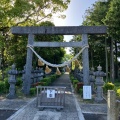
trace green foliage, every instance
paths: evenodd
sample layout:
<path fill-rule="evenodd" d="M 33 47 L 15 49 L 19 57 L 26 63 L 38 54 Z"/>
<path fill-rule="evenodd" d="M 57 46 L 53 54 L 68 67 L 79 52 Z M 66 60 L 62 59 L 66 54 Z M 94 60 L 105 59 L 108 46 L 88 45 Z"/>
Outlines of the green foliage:
<path fill-rule="evenodd" d="M 73 80 L 76 79 L 71 75 L 70 74 L 70 79 L 73 84 Z"/>
<path fill-rule="evenodd" d="M 0 26 L 6 26 L 17 25 L 21 26 L 22 25 L 29 25 L 33 24 L 38 23 L 45 18 L 46 19 L 50 19 L 54 14 L 62 12 L 67 9 L 68 5 L 70 2 L 70 0 L 67 0 L 63 2 L 62 0 L 36 0 L 32 1 L 20 0 L 12 0 L 12 2 L 9 0 L 1 0 L 0 3 L 0 10 L 1 8 L 0 15 Z M 58 16 L 60 17 L 64 16 L 62 15 Z M 46 11 L 51 11 L 49 12 L 44 12 Z"/>
<path fill-rule="evenodd" d="M 106 93 L 108 90 L 114 90 L 115 86 L 113 83 L 109 82 L 107 83 L 105 83 L 103 87 L 103 89 Z"/>
<path fill-rule="evenodd" d="M 74 79 L 74 77 L 71 73 L 70 75 L 70 79 L 76 92 L 79 93 L 82 97 L 83 93 L 83 83 L 78 81 L 75 77 Z"/>
<path fill-rule="evenodd" d="M 117 96 L 119 96 L 120 98 L 120 88 L 119 89 L 118 88 L 116 92 Z"/>
<path fill-rule="evenodd" d="M 5 84 L 6 90 L 9 90 L 10 84 L 8 83 L 8 79 L 6 77 L 4 81 L 5 81 Z"/>
<path fill-rule="evenodd" d="M 48 86 L 49 85 L 48 81 L 44 82 L 43 81 L 43 86 Z"/>
<path fill-rule="evenodd" d="M 70 54 L 64 54 L 64 58 L 63 56 L 62 60 L 64 62 L 69 60 L 74 57 Z"/>
<path fill-rule="evenodd" d="M 75 80 L 74 78 L 73 83 L 74 88 L 79 81 L 77 79 Z"/>
<path fill-rule="evenodd" d="M 0 82 L 0 93 L 5 93 L 6 89 L 5 82 L 1 81 Z"/>
<path fill-rule="evenodd" d="M 55 81 L 57 77 L 58 76 L 54 74 L 54 75 L 49 76 L 51 77 L 51 82 Z"/>
<path fill-rule="evenodd" d="M 58 15 L 58 17 L 63 17 L 65 16 L 59 13 L 62 12 L 67 9 L 68 5 L 70 2 L 70 0 L 64 0 L 66 1 L 60 0 L 31 0 L 33 1 L 25 0 L 0 0 L 0 52 L 2 56 L 2 62 L 3 68 L 7 67 L 12 64 L 15 63 L 17 68 L 22 69 L 25 64 L 26 58 L 26 52 L 27 40 L 27 36 L 22 36 L 14 35 L 16 36 L 11 35 L 10 28 L 13 26 L 39 26 L 41 22 L 41 21 L 48 20 L 50 21 L 54 14 Z M 57 54 L 56 61 L 60 58 L 59 56 L 63 56 L 64 54 L 63 50 L 60 47 L 55 55 Z M 60 35 L 59 39 L 56 37 L 55 41 L 57 40 L 62 39 Z M 45 11 L 50 11 L 48 12 Z"/>
<path fill-rule="evenodd" d="M 82 97 L 83 95 L 83 89 L 81 87 L 78 92 Z"/>
<path fill-rule="evenodd" d="M 38 82 L 32 85 L 32 87 L 35 87 L 40 85 L 43 86 L 48 86 L 49 85 L 56 80 L 59 76 L 59 75 L 54 74 L 52 75 L 51 75 L 42 79 L 42 80 L 39 81 L 41 82 Z"/>
<path fill-rule="evenodd" d="M 120 1 L 118 0 L 111 0 L 111 1 L 109 5 L 109 9 L 106 16 L 104 20 L 103 20 L 106 26 L 107 24 L 108 28 L 108 34 L 112 37 L 119 40 L 120 38 L 119 33 L 120 35 L 120 20 L 118 16 L 120 16 L 119 7 L 120 9 Z"/>
<path fill-rule="evenodd" d="M 105 17 L 107 13 L 109 6 L 108 8 L 108 3 L 107 2 L 105 3 L 106 2 L 103 3 L 100 1 L 96 2 L 95 2 L 90 9 L 90 6 L 86 11 L 86 13 L 84 17 L 85 17 L 85 20 L 83 21 L 83 25 L 94 26 L 94 25 L 99 26 L 100 25 L 104 25 L 104 22 L 102 21 Z"/>
<path fill-rule="evenodd" d="M 22 86 L 22 82 L 21 78 L 18 78 L 16 83 L 16 87 L 17 86 L 21 87 Z"/>
<path fill-rule="evenodd" d="M 9 43 L 9 47 L 8 47 L 6 52 L 7 58 L 7 62 L 10 66 L 11 65 L 14 63 L 16 64 L 16 68 L 19 68 L 17 69 L 22 70 L 24 65 L 25 65 L 26 61 L 26 52 L 27 48 L 26 50 L 27 42 L 27 36 L 14 36 L 13 38 L 12 36 L 11 43 L 10 45 Z"/>
<path fill-rule="evenodd" d="M 93 67 L 93 65 L 95 69 L 98 65 L 99 63 L 102 66 L 104 66 L 105 60 L 105 54 L 102 53 L 105 53 L 105 36 L 101 35 L 90 35 L 88 40 L 90 41 L 88 41 L 89 43 L 89 56 L 90 54 L 89 58 L 90 62 L 89 61 L 90 67 Z M 108 2 L 104 2 L 98 1 L 94 3 L 90 9 L 89 7 L 86 11 L 85 18 L 83 22 L 83 25 L 92 26 L 100 26 L 104 25 L 103 19 L 105 18 L 108 10 L 109 9 Z M 105 67 L 103 67 L 103 71 L 105 71 Z"/>
<path fill-rule="evenodd" d="M 51 46 L 51 48 L 47 47 L 43 48 L 37 48 L 35 49 L 37 53 L 39 53 L 40 56 L 47 61 L 49 61 L 49 62 L 54 64 L 58 64 L 62 62 L 62 59 L 65 53 L 65 50 L 64 49 L 60 47 L 56 48 L 52 48 Z M 45 41 L 50 42 L 48 41 L 52 42 L 50 41 L 62 42 L 63 40 L 63 35 L 36 35 L 35 40 L 38 41 Z M 54 26 L 54 24 L 49 21 L 45 21 L 47 22 L 43 22 L 39 25 L 42 26 Z M 37 61 L 37 57 L 35 55 L 33 58 L 35 62 L 34 64 L 36 65 Z"/>
<path fill-rule="evenodd" d="M 32 95 L 32 96 L 36 94 L 36 90 L 38 89 L 34 88 L 30 88 L 30 95 Z"/>
<path fill-rule="evenodd" d="M 44 82 L 44 86 L 47 85 L 49 85 L 51 82 L 51 78 L 49 77 L 45 77 L 47 78 L 44 78 L 40 81 L 43 82 Z"/>
<path fill-rule="evenodd" d="M 76 82 L 74 86 L 76 87 L 74 87 L 76 92 L 79 93 L 79 90 L 82 89 L 83 89 L 83 83 L 81 82 L 77 82 L 77 84 Z"/>

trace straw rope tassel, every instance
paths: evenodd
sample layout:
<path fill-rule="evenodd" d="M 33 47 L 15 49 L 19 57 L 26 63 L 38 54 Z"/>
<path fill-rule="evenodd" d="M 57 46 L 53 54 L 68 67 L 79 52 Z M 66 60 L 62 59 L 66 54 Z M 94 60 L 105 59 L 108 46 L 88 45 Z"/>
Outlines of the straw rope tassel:
<path fill-rule="evenodd" d="M 79 62 L 76 58 L 75 62 L 75 66 L 79 66 Z"/>
<path fill-rule="evenodd" d="M 38 66 L 44 66 L 44 64 L 39 58 L 38 61 Z"/>
<path fill-rule="evenodd" d="M 56 73 L 57 75 L 61 75 L 61 73 L 58 67 L 57 68 Z"/>
<path fill-rule="evenodd" d="M 70 74 L 71 71 L 68 65 L 66 68 L 66 72 L 69 72 Z"/>
<path fill-rule="evenodd" d="M 47 74 L 51 72 L 51 69 L 47 66 L 46 65 L 45 72 Z"/>

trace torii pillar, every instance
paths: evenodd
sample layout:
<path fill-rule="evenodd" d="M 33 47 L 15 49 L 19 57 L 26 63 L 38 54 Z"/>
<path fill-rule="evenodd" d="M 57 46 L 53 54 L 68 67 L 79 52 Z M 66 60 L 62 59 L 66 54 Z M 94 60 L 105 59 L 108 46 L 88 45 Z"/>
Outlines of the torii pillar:
<path fill-rule="evenodd" d="M 83 81 L 84 85 L 89 85 L 89 61 L 88 48 L 85 48 L 82 53 L 82 57 L 83 67 L 83 75 L 84 73 L 83 77 Z M 82 34 L 82 38 L 83 46 L 88 45 L 88 35 L 86 34 Z"/>

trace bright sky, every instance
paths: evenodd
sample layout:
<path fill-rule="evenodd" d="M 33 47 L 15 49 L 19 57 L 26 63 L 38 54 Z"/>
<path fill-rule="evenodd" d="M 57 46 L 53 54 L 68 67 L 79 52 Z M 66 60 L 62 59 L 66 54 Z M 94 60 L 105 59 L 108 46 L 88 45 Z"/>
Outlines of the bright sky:
<path fill-rule="evenodd" d="M 91 7 L 93 3 L 96 3 L 94 2 L 99 0 L 71 0 L 71 2 L 68 7 L 68 9 L 63 13 L 67 16 L 66 17 L 65 19 L 55 18 L 54 17 L 54 21 L 53 21 L 56 27 L 57 26 L 78 26 L 82 25 L 83 19 L 84 13 L 85 15 L 85 10 L 86 10 L 90 7 Z M 71 36 L 64 36 L 64 38 L 67 42 L 68 41 L 73 37 Z"/>
<path fill-rule="evenodd" d="M 70 5 L 69 3 L 68 9 L 63 13 L 67 16 L 66 17 L 65 19 L 56 18 L 55 17 L 53 21 L 56 26 L 77 26 L 81 25 L 83 21 L 83 17 L 85 13 L 85 10 L 89 8 L 87 7 L 91 7 L 93 3 L 96 3 L 94 2 L 98 0 L 71 0 Z"/>

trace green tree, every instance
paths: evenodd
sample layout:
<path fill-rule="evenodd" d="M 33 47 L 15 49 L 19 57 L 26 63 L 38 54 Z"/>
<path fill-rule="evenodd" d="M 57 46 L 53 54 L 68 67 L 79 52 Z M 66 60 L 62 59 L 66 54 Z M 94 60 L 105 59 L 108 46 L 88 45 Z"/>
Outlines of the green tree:
<path fill-rule="evenodd" d="M 113 43 L 115 47 L 114 50 L 115 48 L 114 52 L 115 56 L 115 77 L 118 78 L 118 63 L 117 58 L 119 54 L 118 49 L 118 45 L 120 42 L 120 35 L 119 37 L 120 31 L 120 27 L 119 29 L 120 24 L 120 20 L 118 16 L 120 15 L 119 10 L 120 5 L 120 1 L 118 0 L 111 0 L 109 5 L 109 9 L 106 16 L 103 20 L 103 22 L 104 22 L 107 27 L 108 25 L 108 32 L 109 36 L 112 38 Z"/>
<path fill-rule="evenodd" d="M 22 69 L 26 62 L 26 53 L 27 47 L 26 49 L 27 44 L 27 40 L 28 40 L 27 36 L 23 35 L 25 36 L 19 36 L 15 35 L 11 41 L 11 45 L 8 47 L 7 56 L 9 65 L 10 64 L 16 63 L 17 68 Z M 62 59 L 63 55 L 64 57 L 65 51 L 63 48 L 38 48 L 36 47 L 35 49 L 37 53 L 47 61 L 51 63 L 52 63 L 56 64 L 61 63 Z M 62 42 L 63 40 L 64 39 L 62 35 L 35 35 L 35 41 L 49 41 L 49 42 L 53 41 Z M 54 26 L 54 24 L 52 22 L 48 21 L 44 22 L 42 22 L 37 26 Z M 38 59 L 34 54 L 33 59 L 33 65 L 34 67 L 39 64 L 37 62 Z M 14 46 L 13 44 L 14 42 Z"/>
<path fill-rule="evenodd" d="M 90 26 L 95 26 L 104 25 L 104 22 L 102 21 L 105 17 L 107 13 L 109 6 L 108 8 L 108 3 L 107 2 L 103 2 L 97 1 L 99 2 L 95 2 L 90 9 L 90 6 L 86 11 L 84 17 L 83 15 L 84 18 L 83 25 Z"/>
<path fill-rule="evenodd" d="M 1 63 L 2 65 L 3 70 L 9 64 L 10 66 L 14 58 L 16 59 L 15 62 L 19 59 L 23 58 L 21 61 L 22 63 L 24 60 L 24 54 L 22 55 L 21 56 L 21 52 L 25 50 L 21 47 L 17 45 L 22 44 L 24 43 L 19 40 L 21 39 L 28 39 L 18 36 L 20 37 L 12 36 L 10 32 L 10 27 L 19 25 L 20 26 L 32 26 L 40 24 L 41 21 L 48 20 L 52 20 L 52 16 L 53 18 L 55 14 L 56 16 L 64 18 L 65 16 L 60 13 L 67 9 L 68 5 L 70 2 L 70 0 L 64 0 L 66 1 L 60 0 L 0 0 L 0 51 L 2 59 Z M 13 55 L 16 52 L 9 51 L 9 50 L 13 48 L 18 49 L 15 55 Z M 23 46 L 24 46 L 26 45 L 26 41 L 24 41 L 25 43 Z M 20 56 L 19 54 L 20 52 Z M 19 64 L 21 64 L 20 62 Z"/>
<path fill-rule="evenodd" d="M 57 48 L 49 48 L 45 47 L 47 48 L 36 48 L 37 54 L 38 52 L 41 56 L 42 57 L 47 61 L 54 64 L 57 64 L 62 62 L 62 58 L 64 57 L 65 51 L 64 49 L 59 47 Z M 53 42 L 54 41 L 59 42 L 63 42 L 64 38 L 63 35 L 36 35 L 36 41 L 42 41 Z M 40 26 L 54 26 L 54 24 L 48 21 L 44 22 L 41 22 Z M 35 59 L 35 60 L 37 64 L 37 59 Z"/>
<path fill-rule="evenodd" d="M 57 12 L 58 17 L 63 17 L 65 16 L 60 13 L 67 9 L 68 5 L 70 2 L 70 0 L 64 0 L 66 1 L 60 0 L 1 0 L 0 3 L 0 26 L 4 28 L 5 26 L 7 27 L 11 27 L 13 25 L 33 25 L 41 22 L 44 18 L 48 19 L 52 18 Z"/>
<path fill-rule="evenodd" d="M 96 69 L 99 64 L 103 67 L 103 70 L 105 70 L 105 36 L 103 35 L 90 35 L 88 36 L 89 48 L 89 55 L 90 67 L 95 67 Z M 107 2 L 103 2 L 97 1 L 99 2 L 95 2 L 92 6 L 92 7 L 87 9 L 85 13 L 84 18 L 83 25 L 86 26 L 99 26 L 104 25 L 103 19 L 104 19 L 107 13 L 109 6 L 108 2 L 106 3 Z"/>

